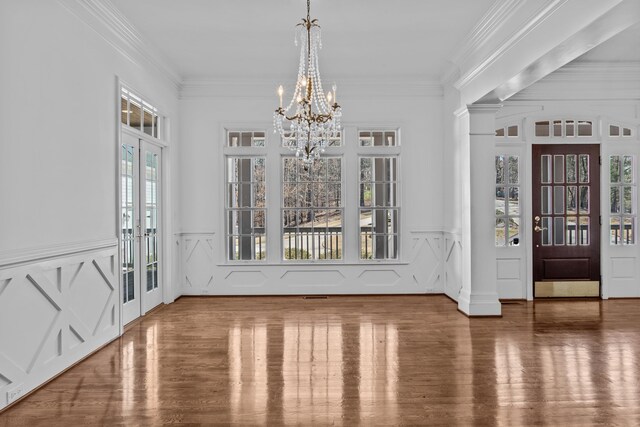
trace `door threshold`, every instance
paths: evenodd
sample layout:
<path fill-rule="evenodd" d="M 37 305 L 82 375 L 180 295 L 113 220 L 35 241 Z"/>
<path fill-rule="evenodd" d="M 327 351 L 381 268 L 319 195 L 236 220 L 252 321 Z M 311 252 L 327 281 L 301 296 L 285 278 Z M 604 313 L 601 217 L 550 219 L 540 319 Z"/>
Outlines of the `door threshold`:
<path fill-rule="evenodd" d="M 600 297 L 600 281 L 536 281 L 534 285 L 534 298 L 583 297 Z"/>

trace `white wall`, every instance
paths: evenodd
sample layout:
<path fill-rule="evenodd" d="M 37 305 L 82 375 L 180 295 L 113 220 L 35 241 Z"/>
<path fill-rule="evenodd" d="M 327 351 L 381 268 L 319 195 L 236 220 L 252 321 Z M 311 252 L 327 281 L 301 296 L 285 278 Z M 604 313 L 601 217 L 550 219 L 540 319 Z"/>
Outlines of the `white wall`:
<path fill-rule="evenodd" d="M 231 265 L 225 262 L 223 221 L 222 162 L 225 128 L 263 128 L 272 133 L 272 114 L 277 102 L 277 97 L 260 95 L 275 93 L 272 87 L 253 88 L 259 96 L 251 96 L 247 89 L 237 86 L 238 96 L 224 96 L 228 88 L 210 87 L 196 91 L 187 84 L 180 105 L 181 139 L 181 185 L 180 196 L 182 235 L 176 240 L 181 246 L 183 260 L 181 285 L 185 294 L 261 294 L 442 292 L 443 212 L 442 146 L 442 97 L 438 90 L 421 96 L 382 94 L 345 84 L 340 100 L 345 128 L 389 127 L 401 129 L 402 209 L 403 221 L 401 225 L 402 259 L 396 263 L 387 264 L 294 266 L 280 262 L 269 264 Z M 345 201 L 346 206 L 357 202 L 357 196 L 352 196 Z M 279 233 L 278 229 L 270 228 L 268 234 Z M 345 144 L 357 144 L 354 137 Z"/>
<path fill-rule="evenodd" d="M 73 0 L 7 0 L 0 3 L 0 170 L 0 408 L 120 334 L 120 307 L 116 225 L 117 161 L 116 76 L 150 99 L 173 120 L 171 140 L 177 141 L 177 87 L 141 57 L 137 57 L 109 29 L 105 29 L 89 8 L 90 3 Z"/>

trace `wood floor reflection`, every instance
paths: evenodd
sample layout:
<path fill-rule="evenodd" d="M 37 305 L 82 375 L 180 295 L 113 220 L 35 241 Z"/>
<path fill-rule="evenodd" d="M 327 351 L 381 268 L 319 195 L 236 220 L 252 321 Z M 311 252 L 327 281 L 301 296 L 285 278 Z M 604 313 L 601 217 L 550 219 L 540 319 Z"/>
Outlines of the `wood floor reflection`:
<path fill-rule="evenodd" d="M 639 300 L 526 302 L 503 305 L 503 318 L 468 319 L 456 311 L 454 303 L 441 296 L 393 296 L 385 297 L 332 297 L 326 300 L 289 297 L 231 298 L 184 298 L 144 318 L 119 339 L 0 415 L 0 425 L 154 425 L 177 423 L 252 425 L 605 425 L 640 425 L 640 304 Z"/>

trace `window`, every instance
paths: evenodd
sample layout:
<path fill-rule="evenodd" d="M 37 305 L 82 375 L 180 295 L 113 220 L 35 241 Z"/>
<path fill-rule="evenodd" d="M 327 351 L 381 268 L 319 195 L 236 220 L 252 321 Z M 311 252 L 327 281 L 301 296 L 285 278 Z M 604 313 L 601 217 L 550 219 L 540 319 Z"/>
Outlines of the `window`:
<path fill-rule="evenodd" d="M 370 131 L 360 131 L 359 136 L 360 146 L 365 147 L 391 147 L 397 145 L 397 138 L 396 131 L 391 130 L 381 131 Z"/>
<path fill-rule="evenodd" d="M 226 163 L 227 188 L 226 193 L 226 236 L 229 260 L 266 260 L 266 214 L 265 157 L 245 157 L 227 156 Z"/>
<path fill-rule="evenodd" d="M 495 155 L 496 184 L 495 197 L 495 244 L 499 247 L 519 245 L 520 241 L 519 231 L 520 221 L 519 180 L 519 156 Z"/>
<path fill-rule="evenodd" d="M 261 131 L 256 132 L 228 132 L 227 145 L 229 147 L 265 147 L 265 132 Z"/>
<path fill-rule="evenodd" d="M 573 120 L 554 120 L 552 121 L 547 120 L 535 122 L 534 132 L 536 137 L 576 137 L 576 126 L 577 128 L 577 137 L 589 137 L 593 135 L 593 125 L 592 121 L 582 120 L 577 121 Z"/>
<path fill-rule="evenodd" d="M 343 234 L 342 173 L 342 158 L 326 156 L 315 161 L 310 165 L 305 165 L 304 160 L 291 156 L 282 157 L 283 176 L 282 189 L 283 197 L 282 220 L 283 256 L 284 260 L 342 260 Z"/>
<path fill-rule="evenodd" d="M 359 159 L 360 168 L 359 191 L 360 212 L 359 216 L 360 230 L 360 259 L 398 259 L 398 233 L 399 217 L 398 194 L 398 158 L 389 156 L 371 157 L 367 156 Z"/>
<path fill-rule="evenodd" d="M 519 133 L 519 129 L 518 125 L 512 125 L 510 126 L 504 127 L 496 130 L 495 136 L 498 137 L 510 137 L 508 138 L 518 137 Z"/>
<path fill-rule="evenodd" d="M 609 136 L 612 137 L 628 137 L 632 136 L 632 132 L 630 128 L 622 127 L 624 126 L 615 125 L 611 124 L 609 127 Z"/>
<path fill-rule="evenodd" d="M 613 245 L 627 245 L 635 243 L 636 207 L 636 198 L 635 161 L 634 156 L 628 155 L 613 155 L 609 157 L 610 175 L 610 243 Z"/>
<path fill-rule="evenodd" d="M 121 124 L 131 127 L 155 138 L 160 138 L 160 117 L 156 108 L 131 91 L 123 87 L 121 90 Z"/>

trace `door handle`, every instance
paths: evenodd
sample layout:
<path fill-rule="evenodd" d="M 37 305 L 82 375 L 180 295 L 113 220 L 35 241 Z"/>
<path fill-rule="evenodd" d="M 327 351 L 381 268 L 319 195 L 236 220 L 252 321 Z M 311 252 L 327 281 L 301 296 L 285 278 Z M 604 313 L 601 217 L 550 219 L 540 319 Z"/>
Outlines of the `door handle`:
<path fill-rule="evenodd" d="M 541 219 L 540 216 L 535 216 L 534 219 L 534 232 L 541 232 L 548 229 L 545 227 L 540 227 L 539 223 Z"/>

